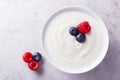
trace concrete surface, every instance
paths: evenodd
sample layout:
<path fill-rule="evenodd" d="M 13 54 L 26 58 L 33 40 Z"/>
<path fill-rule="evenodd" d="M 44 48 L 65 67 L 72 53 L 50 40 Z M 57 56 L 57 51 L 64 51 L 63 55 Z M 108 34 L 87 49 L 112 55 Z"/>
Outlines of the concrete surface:
<path fill-rule="evenodd" d="M 120 0 L 69 0 L 0 0 L 0 80 L 119 80 L 120 78 L 120 48 L 120 19 Z M 107 26 L 108 32 L 109 30 L 110 42 L 109 49 L 107 55 L 100 65 L 98 66 L 94 69 L 86 73 L 80 74 L 75 75 L 62 72 L 55 68 L 44 58 L 44 63 L 42 66 L 42 70 L 40 71 L 35 72 L 28 69 L 27 64 L 22 61 L 22 54 L 26 51 L 30 51 L 34 52 L 37 51 L 41 51 L 40 38 L 41 28 L 50 14 L 59 9 L 60 8 L 65 7 L 68 6 L 81 6 L 86 7 L 92 10 L 98 14 L 103 20 Z"/>

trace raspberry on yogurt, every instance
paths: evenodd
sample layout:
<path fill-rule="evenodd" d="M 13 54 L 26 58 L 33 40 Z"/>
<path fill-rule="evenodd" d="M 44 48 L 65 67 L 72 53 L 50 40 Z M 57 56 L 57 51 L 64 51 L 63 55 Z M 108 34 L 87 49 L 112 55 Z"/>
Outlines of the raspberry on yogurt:
<path fill-rule="evenodd" d="M 89 33 L 91 31 L 91 27 L 88 22 L 89 21 L 85 21 L 81 23 L 77 26 L 78 31 L 82 33 Z"/>

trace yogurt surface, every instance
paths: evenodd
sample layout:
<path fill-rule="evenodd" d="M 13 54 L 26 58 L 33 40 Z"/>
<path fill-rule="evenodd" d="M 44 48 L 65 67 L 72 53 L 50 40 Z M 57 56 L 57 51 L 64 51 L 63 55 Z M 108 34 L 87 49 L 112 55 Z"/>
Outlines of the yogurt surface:
<path fill-rule="evenodd" d="M 62 11 L 58 14 L 57 14 L 53 17 L 52 18 L 48 23 L 46 27 L 46 29 L 44 33 L 44 41 L 45 49 L 50 57 L 54 63 L 64 68 L 71 69 L 82 69 L 88 67 L 93 64 L 98 60 L 101 55 L 102 52 L 104 48 L 103 44 L 106 44 L 106 40 L 105 42 L 106 36 L 104 34 L 105 28 L 102 27 L 100 22 L 94 16 L 90 14 L 85 12 L 86 11 L 72 10 L 68 10 L 63 12 Z M 87 34 L 86 35 L 86 41 L 84 43 L 80 43 L 76 41 L 75 37 L 71 36 L 69 32 L 69 28 L 71 27 L 75 27 L 83 21 L 88 21 L 91 27 L 91 32 Z"/>

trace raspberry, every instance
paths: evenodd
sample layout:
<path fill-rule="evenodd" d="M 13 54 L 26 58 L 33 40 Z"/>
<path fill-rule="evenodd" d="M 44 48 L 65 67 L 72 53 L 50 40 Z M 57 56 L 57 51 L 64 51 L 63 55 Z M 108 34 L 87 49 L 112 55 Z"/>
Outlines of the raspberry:
<path fill-rule="evenodd" d="M 30 63 L 32 60 L 33 56 L 31 52 L 25 52 L 23 56 L 23 60 L 26 62 Z"/>
<path fill-rule="evenodd" d="M 91 27 L 87 21 L 85 21 L 81 23 L 77 26 L 78 31 L 81 33 L 89 33 L 91 31 Z"/>
<path fill-rule="evenodd" d="M 28 65 L 31 70 L 38 70 L 39 68 L 39 63 L 37 61 L 33 61 L 28 64 Z"/>

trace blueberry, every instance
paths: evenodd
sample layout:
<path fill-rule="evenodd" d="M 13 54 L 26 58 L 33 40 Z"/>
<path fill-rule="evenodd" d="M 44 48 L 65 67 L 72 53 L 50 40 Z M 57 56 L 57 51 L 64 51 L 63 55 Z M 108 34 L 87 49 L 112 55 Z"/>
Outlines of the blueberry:
<path fill-rule="evenodd" d="M 76 36 L 76 40 L 81 43 L 85 42 L 86 38 L 85 34 L 81 33 L 80 33 Z"/>
<path fill-rule="evenodd" d="M 37 61 L 41 61 L 42 57 L 40 53 L 39 52 L 35 52 L 35 54 L 33 56 L 33 60 L 39 62 Z"/>
<path fill-rule="evenodd" d="M 77 36 L 78 35 L 78 31 L 76 27 L 72 27 L 69 29 L 69 33 L 73 36 Z"/>

